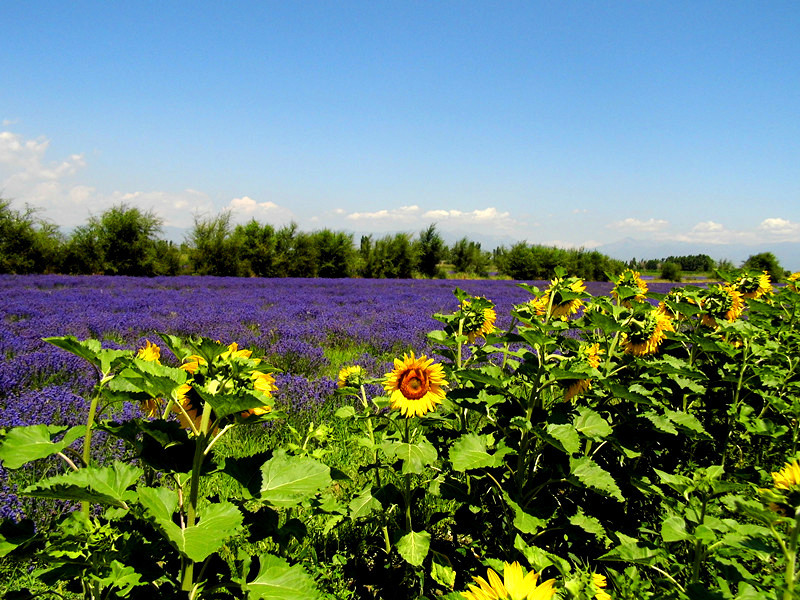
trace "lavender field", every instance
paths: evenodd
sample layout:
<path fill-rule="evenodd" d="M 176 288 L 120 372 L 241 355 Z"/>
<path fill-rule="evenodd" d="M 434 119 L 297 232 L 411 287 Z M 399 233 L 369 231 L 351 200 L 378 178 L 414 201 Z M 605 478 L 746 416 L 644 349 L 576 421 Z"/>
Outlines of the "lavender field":
<path fill-rule="evenodd" d="M 257 279 L 198 277 L 137 278 L 121 277 L 37 275 L 29 276 L 0 276 L 0 354 L 0 427 L 47 423 L 82 424 L 89 395 L 95 380 L 90 366 L 79 358 L 42 341 L 43 337 L 69 335 L 100 338 L 107 348 L 139 348 L 158 331 L 180 335 L 199 334 L 260 351 L 283 372 L 277 375 L 276 400 L 292 411 L 313 410 L 333 397 L 337 372 L 344 362 L 363 365 L 371 376 L 380 376 L 390 369 L 392 357 L 409 350 L 436 355 L 426 340 L 426 333 L 439 325 L 432 314 L 456 309 L 455 286 L 475 295 L 483 295 L 497 303 L 498 327 L 508 326 L 510 306 L 531 297 L 513 281 L 479 280 Z M 24 510 L 7 479 L 7 474 L 0 466 L 0 517 L 20 518 Z M 607 294 L 610 283 L 588 283 L 588 291 L 594 295 Z M 666 292 L 670 284 L 650 284 L 651 291 Z M 544 288 L 548 282 L 529 282 Z"/>

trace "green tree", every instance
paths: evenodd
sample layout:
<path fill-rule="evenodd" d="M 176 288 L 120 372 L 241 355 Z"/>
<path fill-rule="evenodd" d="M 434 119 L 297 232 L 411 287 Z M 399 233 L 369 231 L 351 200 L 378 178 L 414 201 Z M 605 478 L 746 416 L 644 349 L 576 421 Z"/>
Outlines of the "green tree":
<path fill-rule="evenodd" d="M 742 268 L 748 270 L 765 271 L 769 274 L 771 279 L 775 282 L 779 281 L 785 277 L 786 273 L 773 253 L 769 252 L 763 252 L 751 256 L 742 264 Z"/>
<path fill-rule="evenodd" d="M 102 255 L 103 273 L 113 275 L 144 276 L 153 275 L 155 271 L 156 243 L 162 227 L 162 220 L 151 211 L 145 212 L 122 203 L 107 210 L 98 217 L 92 217 L 88 225 L 90 232 L 95 238 Z"/>
<path fill-rule="evenodd" d="M 673 282 L 681 282 L 681 266 L 678 262 L 667 261 L 662 264 L 660 278 Z"/>
<path fill-rule="evenodd" d="M 239 264 L 238 249 L 232 235 L 230 220 L 231 216 L 230 211 L 225 211 L 215 217 L 194 217 L 194 224 L 188 238 L 190 264 L 193 273 L 199 275 L 234 276 L 239 275 Z"/>
<path fill-rule="evenodd" d="M 74 229 L 65 244 L 61 264 L 61 272 L 68 274 L 102 274 L 104 270 L 103 251 L 96 231 L 88 225 L 82 225 Z"/>
<path fill-rule="evenodd" d="M 446 246 L 440 234 L 437 232 L 435 224 L 431 224 L 429 227 L 421 231 L 414 245 L 416 260 L 416 269 L 423 275 L 430 278 L 439 277 L 443 274 L 439 264 L 443 260 L 446 250 Z"/>
<path fill-rule="evenodd" d="M 57 270 L 56 264 L 63 242 L 62 238 L 56 226 L 46 221 L 35 218 L 35 209 L 28 207 L 22 212 L 12 209 L 9 201 L 0 199 L 0 273 L 40 273 Z"/>
<path fill-rule="evenodd" d="M 485 277 L 488 273 L 489 254 L 481 250 L 480 243 L 469 240 L 464 236 L 454 244 L 450 250 L 450 257 L 453 263 L 456 272 L 474 274 Z"/>
<path fill-rule="evenodd" d="M 234 242 L 238 249 L 240 262 L 239 267 L 239 274 L 245 276 L 272 277 L 278 276 L 276 265 L 276 254 L 277 236 L 274 227 L 268 224 L 262 224 L 253 219 L 245 225 L 237 225 L 233 233 Z"/>
<path fill-rule="evenodd" d="M 327 229 L 312 233 L 311 238 L 315 251 L 317 273 L 318 277 L 335 278 L 349 277 L 354 259 L 354 252 L 352 235 L 341 232 L 335 232 Z"/>

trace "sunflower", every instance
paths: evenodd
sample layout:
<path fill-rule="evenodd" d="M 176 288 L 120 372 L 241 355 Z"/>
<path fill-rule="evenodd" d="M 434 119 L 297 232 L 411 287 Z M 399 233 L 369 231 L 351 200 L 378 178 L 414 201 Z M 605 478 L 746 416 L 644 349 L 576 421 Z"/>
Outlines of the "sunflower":
<path fill-rule="evenodd" d="M 268 397 L 272 397 L 272 392 L 277 391 L 274 378 L 271 374 L 258 371 L 254 371 L 251 375 L 254 389 Z M 261 416 L 271 411 L 271 406 L 266 405 L 261 406 L 248 409 L 240 413 L 241 418 L 247 418 L 251 416 Z"/>
<path fill-rule="evenodd" d="M 200 366 L 206 364 L 206 360 L 202 357 L 198 355 L 190 355 L 184 359 L 184 362 L 179 368 L 193 375 L 199 370 Z"/>
<path fill-rule="evenodd" d="M 718 327 L 717 319 L 724 319 L 730 322 L 734 321 L 740 316 L 744 309 L 745 305 L 743 301 L 741 292 L 728 285 L 726 286 L 718 285 L 702 299 L 701 306 L 705 311 L 700 321 L 705 325 L 712 327 Z"/>
<path fill-rule="evenodd" d="M 468 336 L 468 340 L 471 344 L 478 337 L 484 337 L 495 330 L 494 324 L 497 318 L 495 310 L 491 307 L 484 308 L 483 310 L 472 308 L 469 300 L 464 300 L 461 305 L 461 310 L 463 321 L 463 333 Z"/>
<path fill-rule="evenodd" d="M 772 287 L 770 277 L 768 271 L 764 271 L 757 276 L 751 275 L 743 275 L 736 280 L 732 287 L 741 293 L 742 298 L 747 299 L 757 299 L 772 292 Z"/>
<path fill-rule="evenodd" d="M 599 347 L 598 342 L 590 345 L 584 343 L 578 351 L 577 360 L 580 362 L 584 362 L 594 369 L 598 367 L 600 363 L 600 355 L 604 353 Z M 587 391 L 591 386 L 591 380 L 587 378 L 586 379 L 568 380 L 568 384 L 564 389 L 564 401 L 568 401 L 577 396 Z"/>
<path fill-rule="evenodd" d="M 239 350 L 237 342 L 233 342 L 228 346 L 228 350 L 224 352 L 219 355 L 221 359 L 225 360 L 229 358 L 248 358 L 252 355 L 252 351 L 247 349 Z"/>
<path fill-rule="evenodd" d="M 195 429 L 199 429 L 202 417 L 200 408 L 197 404 L 189 395 L 192 389 L 190 384 L 184 383 L 174 389 L 172 393 L 173 399 L 181 407 L 173 406 L 172 409 L 177 415 L 182 427 L 188 429 L 192 429 L 192 423 Z"/>
<path fill-rule="evenodd" d="M 678 304 L 683 302 L 696 305 L 696 302 L 694 298 L 687 294 L 685 289 L 676 287 L 670 290 L 665 298 L 659 303 L 658 308 L 674 319 L 682 319 L 683 315 L 678 313 L 669 306 L 668 303 Z"/>
<path fill-rule="evenodd" d="M 405 417 L 421 416 L 435 409 L 435 405 L 445 399 L 445 393 L 441 386 L 447 385 L 441 365 L 433 364 L 433 360 L 422 355 L 417 359 L 412 351 L 410 355 L 404 354 L 403 360 L 395 359 L 393 371 L 385 375 L 384 388 L 386 392 L 390 394 L 391 406 L 400 410 Z"/>
<path fill-rule="evenodd" d="M 798 291 L 798 285 L 797 283 L 800 278 L 800 272 L 795 272 L 788 277 L 787 286 L 790 290 L 797 293 Z"/>
<path fill-rule="evenodd" d="M 363 384 L 366 378 L 366 371 L 359 364 L 342 368 L 339 372 L 337 384 L 339 388 L 348 387 L 357 387 Z"/>
<path fill-rule="evenodd" d="M 790 462 L 785 463 L 784 468 L 777 472 L 773 472 L 772 475 L 774 482 L 774 487 L 780 489 L 791 490 L 800 486 L 800 465 L 796 459 L 789 463 Z"/>
<path fill-rule="evenodd" d="M 537 585 L 539 575 L 533 571 L 526 573 L 517 561 L 510 563 L 504 563 L 503 579 L 491 568 L 487 570 L 488 581 L 481 577 L 474 577 L 474 581 L 479 585 L 469 584 L 469 591 L 461 592 L 461 596 L 469 600 L 550 600 L 555 594 L 554 584 L 556 579 L 551 579 Z"/>
<path fill-rule="evenodd" d="M 656 308 L 639 318 L 631 320 L 629 331 L 623 334 L 622 345 L 625 353 L 641 357 L 655 353 L 661 343 L 666 337 L 666 331 L 674 331 L 672 320 L 666 312 L 660 309 Z"/>
<path fill-rule="evenodd" d="M 584 283 L 581 279 L 574 277 L 568 278 L 557 278 L 552 280 L 551 284 L 541 297 L 531 301 L 537 315 L 546 315 L 549 306 L 550 309 L 550 316 L 553 318 L 560 318 L 565 320 L 570 316 L 578 312 L 583 305 L 583 301 L 577 298 L 568 300 L 564 299 L 562 292 L 581 294 L 586 291 Z"/>
<path fill-rule="evenodd" d="M 637 302 L 643 302 L 646 298 L 648 288 L 647 284 L 643 281 L 639 272 L 627 268 L 620 276 L 610 294 L 617 300 L 620 305 L 630 308 L 631 304 L 630 300 L 632 299 Z M 633 296 L 629 293 L 620 293 L 622 287 L 628 288 L 633 291 Z"/>
<path fill-rule="evenodd" d="M 594 573 L 592 576 L 592 582 L 599 591 L 595 594 L 594 598 L 597 600 L 611 600 L 611 596 L 603 590 L 607 585 L 607 581 L 605 576 L 600 574 Z"/>
<path fill-rule="evenodd" d="M 160 349 L 157 345 L 153 344 L 148 340 L 146 340 L 146 344 L 144 348 L 139 349 L 136 356 L 141 359 L 150 362 L 154 362 L 160 365 Z"/>

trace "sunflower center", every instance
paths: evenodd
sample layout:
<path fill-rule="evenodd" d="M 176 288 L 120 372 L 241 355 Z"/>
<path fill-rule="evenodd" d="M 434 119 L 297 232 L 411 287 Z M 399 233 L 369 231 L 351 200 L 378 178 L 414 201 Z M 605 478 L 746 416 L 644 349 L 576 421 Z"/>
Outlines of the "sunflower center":
<path fill-rule="evenodd" d="M 422 398 L 429 390 L 427 379 L 423 371 L 416 369 L 412 369 L 407 371 L 401 376 L 399 388 L 401 392 L 406 398 L 416 400 Z"/>

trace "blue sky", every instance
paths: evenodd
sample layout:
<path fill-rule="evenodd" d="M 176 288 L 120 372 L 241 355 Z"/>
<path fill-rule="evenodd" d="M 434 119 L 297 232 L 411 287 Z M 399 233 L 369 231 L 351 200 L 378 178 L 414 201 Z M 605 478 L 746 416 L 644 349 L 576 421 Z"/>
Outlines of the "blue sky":
<path fill-rule="evenodd" d="M 230 208 L 236 223 L 253 218 L 278 225 L 294 220 L 305 230 L 328 228 L 358 232 L 418 231 L 434 221 L 445 232 L 479 233 L 507 240 L 590 247 L 628 237 L 651 240 L 746 244 L 800 240 L 800 4 L 794 1 L 456 2 L 54 2 L 5 0 L 0 6 L 0 74 L 0 195 L 21 208 L 26 202 L 63 227 L 75 226 L 119 202 L 156 212 L 168 227 L 190 227 L 195 215 L 208 216 Z"/>

